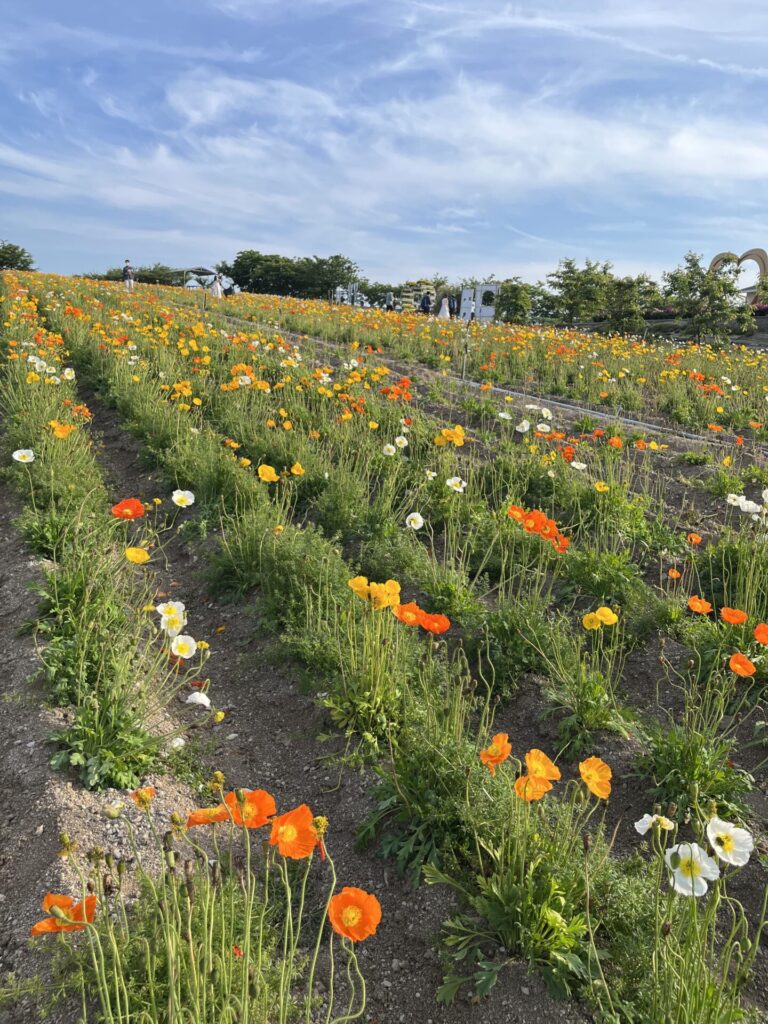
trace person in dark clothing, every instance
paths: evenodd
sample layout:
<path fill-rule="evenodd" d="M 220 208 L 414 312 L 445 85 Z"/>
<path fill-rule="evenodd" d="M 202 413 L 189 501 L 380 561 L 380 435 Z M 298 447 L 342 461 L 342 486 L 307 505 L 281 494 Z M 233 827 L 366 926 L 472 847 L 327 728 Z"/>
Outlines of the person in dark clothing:
<path fill-rule="evenodd" d="M 457 315 L 458 309 L 458 305 L 456 297 L 451 293 L 448 298 L 449 310 L 450 318 L 453 319 Z"/>
<path fill-rule="evenodd" d="M 122 271 L 122 277 L 125 289 L 129 292 L 133 292 L 134 282 L 134 269 L 131 264 L 130 260 L 126 259 Z"/>
<path fill-rule="evenodd" d="M 430 298 L 428 293 L 424 293 L 421 299 L 419 308 L 421 312 L 425 315 L 429 315 L 431 308 L 431 303 Z"/>

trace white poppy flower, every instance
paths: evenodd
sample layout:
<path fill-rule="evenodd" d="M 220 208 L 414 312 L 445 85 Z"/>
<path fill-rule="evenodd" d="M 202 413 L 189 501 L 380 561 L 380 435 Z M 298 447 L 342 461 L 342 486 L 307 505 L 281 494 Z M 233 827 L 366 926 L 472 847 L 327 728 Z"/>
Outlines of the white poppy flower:
<path fill-rule="evenodd" d="M 549 423 L 541 422 L 536 425 L 536 430 L 542 433 L 549 433 L 551 430 Z"/>
<path fill-rule="evenodd" d="M 740 505 L 741 500 L 740 496 L 734 493 L 729 493 L 726 497 L 726 502 L 730 505 L 735 507 Z"/>
<path fill-rule="evenodd" d="M 166 616 L 174 614 L 181 614 L 185 612 L 186 608 L 184 603 L 179 601 L 171 601 L 162 603 L 156 606 L 155 611 L 162 616 Z"/>
<path fill-rule="evenodd" d="M 186 624 L 187 620 L 185 613 L 172 612 L 171 614 L 162 616 L 160 626 L 171 639 L 175 638 L 182 630 Z"/>
<path fill-rule="evenodd" d="M 457 475 L 446 480 L 446 485 L 451 489 L 458 493 L 463 493 L 467 485 L 467 482 L 463 480 Z"/>
<path fill-rule="evenodd" d="M 434 471 L 430 470 L 426 469 L 428 470 L 425 470 L 425 474 L 428 480 L 434 480 L 438 474 Z"/>
<path fill-rule="evenodd" d="M 395 455 L 397 450 L 394 445 L 388 443 L 384 445 L 382 450 L 384 455 L 390 457 Z"/>
<path fill-rule="evenodd" d="M 422 529 L 424 523 L 423 517 L 417 512 L 413 512 L 407 516 L 405 522 L 407 527 L 414 530 Z"/>
<path fill-rule="evenodd" d="M 186 745 L 186 741 L 181 736 L 177 736 L 172 739 L 169 744 L 169 748 L 172 750 L 177 750 L 181 749 Z"/>
<path fill-rule="evenodd" d="M 505 410 L 498 413 L 498 417 L 506 421 L 511 421 L 513 418 L 512 414 Z"/>
<path fill-rule="evenodd" d="M 185 703 L 200 706 L 207 709 L 210 708 L 211 704 L 210 698 L 204 692 L 195 691 L 187 696 Z"/>
<path fill-rule="evenodd" d="M 22 449 L 12 452 L 12 458 L 17 462 L 26 464 L 34 461 L 35 457 L 33 450 L 29 449 Z"/>
<path fill-rule="evenodd" d="M 67 367 L 62 372 L 61 376 L 63 380 L 68 381 L 73 381 L 75 378 L 75 373 L 74 369 Z"/>
<path fill-rule="evenodd" d="M 665 861 L 672 874 L 671 885 L 674 890 L 684 895 L 699 897 L 708 891 L 708 881 L 715 881 L 720 875 L 718 864 L 696 843 L 681 843 L 669 848 L 665 854 Z"/>
<path fill-rule="evenodd" d="M 540 406 L 539 408 L 537 405 L 533 404 L 526 404 L 524 409 L 531 411 L 539 411 Z"/>
<path fill-rule="evenodd" d="M 407 438 L 401 435 L 396 437 L 394 442 L 397 448 L 403 449 L 407 447 L 409 442 L 408 442 Z"/>
<path fill-rule="evenodd" d="M 179 634 L 173 640 L 171 646 L 171 651 L 175 656 L 185 659 L 193 657 L 197 650 L 197 642 L 189 635 Z"/>
<path fill-rule="evenodd" d="M 252 381 L 250 377 L 246 375 L 242 375 L 237 378 L 238 386 L 244 388 L 248 387 L 252 385 Z"/>
<path fill-rule="evenodd" d="M 541 410 L 541 415 L 543 419 L 549 420 L 553 419 L 551 411 L 548 408 L 544 407 Z"/>
<path fill-rule="evenodd" d="M 741 501 L 739 506 L 741 511 L 748 514 L 757 514 L 762 510 L 762 506 L 755 502 L 747 499 Z"/>
<path fill-rule="evenodd" d="M 527 433 L 530 429 L 531 424 L 529 420 L 523 419 L 520 423 L 516 425 L 515 430 L 520 433 Z"/>
<path fill-rule="evenodd" d="M 184 490 L 176 489 L 172 494 L 172 499 L 173 503 L 180 507 L 188 507 L 194 504 L 195 500 L 194 493 L 188 490 Z"/>
<path fill-rule="evenodd" d="M 570 463 L 571 468 L 576 469 L 574 470 L 582 471 L 586 470 L 587 466 L 584 462 L 572 461 Z"/>
<path fill-rule="evenodd" d="M 719 859 L 731 865 L 742 866 L 746 865 L 754 848 L 753 838 L 748 830 L 740 828 L 715 816 L 709 820 L 706 830 L 708 838 L 713 850 Z"/>
<path fill-rule="evenodd" d="M 646 813 L 643 817 L 634 823 L 634 829 L 641 835 L 645 835 L 656 823 L 661 830 L 669 831 L 674 828 L 674 823 L 668 818 L 662 815 L 658 814 L 653 815 Z"/>
<path fill-rule="evenodd" d="M 762 491 L 762 498 L 763 502 L 768 503 L 768 488 L 767 488 Z"/>

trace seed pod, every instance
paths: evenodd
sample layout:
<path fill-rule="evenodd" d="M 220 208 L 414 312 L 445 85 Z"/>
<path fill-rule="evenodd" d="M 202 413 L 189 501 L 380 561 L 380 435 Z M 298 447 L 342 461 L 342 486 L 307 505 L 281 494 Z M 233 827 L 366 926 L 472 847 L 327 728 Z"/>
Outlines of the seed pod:
<path fill-rule="evenodd" d="M 592 844 L 592 838 L 591 834 L 585 832 L 582 837 L 584 853 L 588 853 L 591 848 Z"/>
<path fill-rule="evenodd" d="M 662 925 L 661 930 L 661 934 L 666 938 L 670 934 L 672 925 L 670 921 L 665 921 Z"/>

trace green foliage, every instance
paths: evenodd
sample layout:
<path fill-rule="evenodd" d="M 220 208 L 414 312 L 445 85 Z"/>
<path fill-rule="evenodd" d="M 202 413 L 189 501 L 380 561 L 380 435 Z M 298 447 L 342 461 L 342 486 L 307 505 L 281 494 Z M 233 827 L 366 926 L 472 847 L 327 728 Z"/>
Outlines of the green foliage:
<path fill-rule="evenodd" d="M 604 310 L 606 294 L 611 277 L 610 272 L 611 266 L 608 262 L 601 264 L 586 259 L 584 269 L 579 268 L 572 258 L 561 260 L 556 270 L 547 275 L 547 282 L 555 298 L 558 319 L 567 324 L 572 324 L 578 320 L 592 320 Z"/>
<path fill-rule="evenodd" d="M 682 725 L 674 724 L 667 729 L 657 723 L 651 723 L 647 737 L 648 749 L 638 759 L 638 769 L 653 782 L 648 791 L 654 800 L 664 806 L 675 805 L 681 820 L 692 803 L 699 799 L 704 806 L 710 800 L 716 801 L 720 815 L 742 817 L 744 813 L 744 797 L 753 787 L 754 780 L 746 771 L 735 766 L 732 760 L 734 741 L 728 737 L 715 737 Z"/>
<path fill-rule="evenodd" d="M 705 270 L 698 254 L 690 252 L 685 255 L 683 266 L 664 274 L 665 294 L 674 307 L 678 319 L 688 321 L 688 326 L 694 339 L 699 342 L 705 339 L 725 340 L 733 328 L 743 332 L 752 324 L 754 312 L 752 307 L 744 303 L 738 284 L 739 270 L 736 258 L 724 261 L 716 270 Z"/>
<path fill-rule="evenodd" d="M 21 271 L 29 271 L 34 269 L 32 256 L 26 249 L 9 241 L 0 239 L 0 271 L 8 270 Z"/>
<path fill-rule="evenodd" d="M 223 265 L 224 272 L 244 291 L 284 295 L 295 295 L 311 298 L 326 298 L 335 288 L 357 280 L 359 269 L 350 259 L 340 255 L 321 258 L 316 256 L 296 258 L 264 254 L 254 250 L 245 250 L 238 253 L 231 265 Z"/>
<path fill-rule="evenodd" d="M 533 305 L 532 296 L 532 287 L 524 282 L 518 276 L 502 282 L 496 301 L 495 312 L 496 318 L 506 322 L 523 324 L 529 322 Z"/>

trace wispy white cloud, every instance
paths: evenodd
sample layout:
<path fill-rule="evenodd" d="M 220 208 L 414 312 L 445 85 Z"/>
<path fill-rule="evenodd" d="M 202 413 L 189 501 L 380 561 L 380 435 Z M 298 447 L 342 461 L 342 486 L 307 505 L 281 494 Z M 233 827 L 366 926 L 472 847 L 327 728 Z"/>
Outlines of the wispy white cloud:
<path fill-rule="evenodd" d="M 51 251 L 63 251 L 62 225 L 78 225 L 71 261 L 86 247 L 101 252 L 115 240 L 172 261 L 191 248 L 202 261 L 222 257 L 247 244 L 287 253 L 345 251 L 376 276 L 407 276 L 438 268 L 453 272 L 541 274 L 562 255 L 607 257 L 625 270 L 676 258 L 690 245 L 719 248 L 737 244 L 750 221 L 757 232 L 768 195 L 768 130 L 752 112 L 764 107 L 768 10 L 761 5 L 725 12 L 711 0 L 633 3 L 628 0 L 525 0 L 511 5 L 488 0 L 393 0 L 384 8 L 370 0 L 208 0 L 153 34 L 137 34 L 133 4 L 121 27 L 45 19 L 18 21 L 0 37 L 0 93 L 10 113 L 0 134 L 0 211 L 5 221 L 44 237 L 44 222 L 58 225 Z M 157 0 L 157 19 L 177 11 Z"/>

